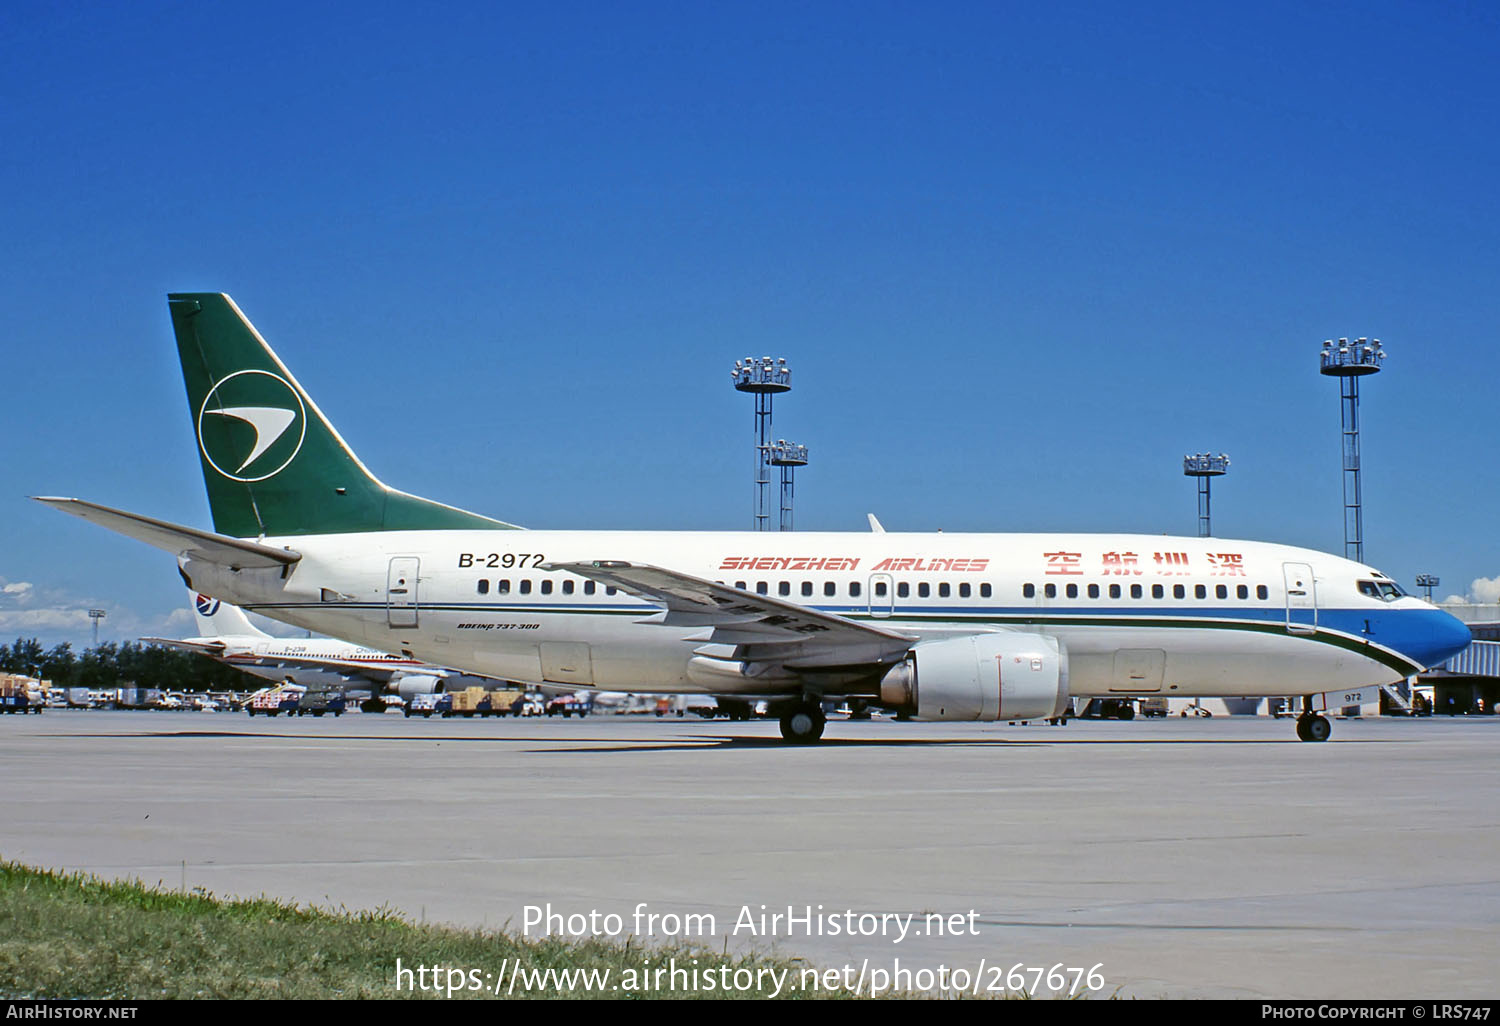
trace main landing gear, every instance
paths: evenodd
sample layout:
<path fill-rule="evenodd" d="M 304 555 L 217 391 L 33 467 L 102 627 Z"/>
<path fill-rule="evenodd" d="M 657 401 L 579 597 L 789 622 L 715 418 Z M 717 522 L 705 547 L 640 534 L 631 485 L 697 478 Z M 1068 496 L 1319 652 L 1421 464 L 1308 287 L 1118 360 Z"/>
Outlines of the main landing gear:
<path fill-rule="evenodd" d="M 1331 733 L 1331 724 L 1324 716 L 1315 714 L 1311 707 L 1312 701 L 1310 696 L 1304 698 L 1303 711 L 1296 724 L 1296 732 L 1299 739 L 1305 742 L 1322 742 L 1327 740 Z"/>
<path fill-rule="evenodd" d="M 795 744 L 809 744 L 817 742 L 821 738 L 827 720 L 819 703 L 804 701 L 789 706 L 782 710 L 780 721 L 781 734 L 786 741 Z"/>

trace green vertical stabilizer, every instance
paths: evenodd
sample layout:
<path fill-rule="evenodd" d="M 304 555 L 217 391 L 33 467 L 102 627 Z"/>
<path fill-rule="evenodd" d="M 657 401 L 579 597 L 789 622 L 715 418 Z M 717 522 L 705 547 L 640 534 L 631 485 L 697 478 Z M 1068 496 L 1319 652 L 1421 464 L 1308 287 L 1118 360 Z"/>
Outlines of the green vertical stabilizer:
<path fill-rule="evenodd" d="M 365 468 L 228 295 L 216 293 L 187 293 L 168 296 L 202 467 L 216 531 L 236 538 L 400 530 L 474 529 L 517 529 L 509 524 L 388 488 Z"/>

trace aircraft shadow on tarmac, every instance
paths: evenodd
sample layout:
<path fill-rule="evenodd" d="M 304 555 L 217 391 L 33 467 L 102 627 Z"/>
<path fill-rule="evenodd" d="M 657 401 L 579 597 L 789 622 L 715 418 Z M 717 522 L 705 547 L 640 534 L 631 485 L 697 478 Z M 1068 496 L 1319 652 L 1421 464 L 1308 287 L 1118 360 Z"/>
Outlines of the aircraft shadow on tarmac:
<path fill-rule="evenodd" d="M 1094 738 L 1050 736 L 1045 740 L 994 738 L 848 738 L 826 737 L 813 745 L 791 745 L 777 737 L 712 734 L 656 739 L 643 737 L 627 740 L 599 737 L 540 738 L 536 735 L 398 735 L 267 733 L 255 731 L 185 730 L 51 735 L 58 737 L 100 737 L 157 739 L 206 739 L 326 741 L 367 741 L 398 743 L 435 743 L 528 744 L 547 743 L 550 747 L 526 749 L 538 755 L 552 754 L 687 751 L 740 751 L 757 749 L 918 748 L 942 749 L 972 747 L 1005 749 L 1046 747 L 1054 745 L 1116 746 L 1121 745 L 1301 745 L 1294 736 L 1271 738 Z M 1338 743 L 1379 744 L 1408 744 L 1418 739 L 1348 739 Z"/>

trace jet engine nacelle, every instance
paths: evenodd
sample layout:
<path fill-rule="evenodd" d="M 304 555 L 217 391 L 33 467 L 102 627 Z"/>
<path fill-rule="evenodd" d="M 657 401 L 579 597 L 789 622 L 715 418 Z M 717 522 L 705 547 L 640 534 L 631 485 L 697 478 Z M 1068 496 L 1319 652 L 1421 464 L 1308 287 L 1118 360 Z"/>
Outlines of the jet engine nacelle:
<path fill-rule="evenodd" d="M 880 695 L 883 704 L 925 720 L 1012 720 L 1049 718 L 1063 715 L 1069 703 L 1067 651 L 1057 639 L 1043 634 L 989 633 L 920 643 L 881 680 Z"/>
<path fill-rule="evenodd" d="M 445 689 L 445 678 L 430 674 L 412 674 L 402 676 L 394 682 L 392 688 L 404 702 L 409 702 L 412 697 L 425 694 L 442 693 Z"/>

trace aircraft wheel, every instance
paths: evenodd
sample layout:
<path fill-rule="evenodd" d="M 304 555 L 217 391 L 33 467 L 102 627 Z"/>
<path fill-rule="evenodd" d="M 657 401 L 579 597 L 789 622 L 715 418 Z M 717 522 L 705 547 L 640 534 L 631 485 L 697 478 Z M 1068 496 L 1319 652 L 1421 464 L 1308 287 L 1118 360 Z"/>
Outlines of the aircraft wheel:
<path fill-rule="evenodd" d="M 796 744 L 810 744 L 819 740 L 823 733 L 826 722 L 820 707 L 813 705 L 800 705 L 792 708 L 781 717 L 780 724 L 782 736 L 786 741 Z"/>
<path fill-rule="evenodd" d="M 1135 715 L 1135 708 L 1133 704 L 1129 703 L 1125 703 L 1119 707 L 1116 714 L 1118 719 L 1126 721 L 1133 720 Z"/>
<path fill-rule="evenodd" d="M 1303 721 L 1299 721 L 1299 735 L 1303 741 L 1312 742 L 1322 742 L 1327 740 L 1331 734 L 1331 724 L 1325 717 L 1318 715 L 1306 719 L 1303 726 Z"/>

